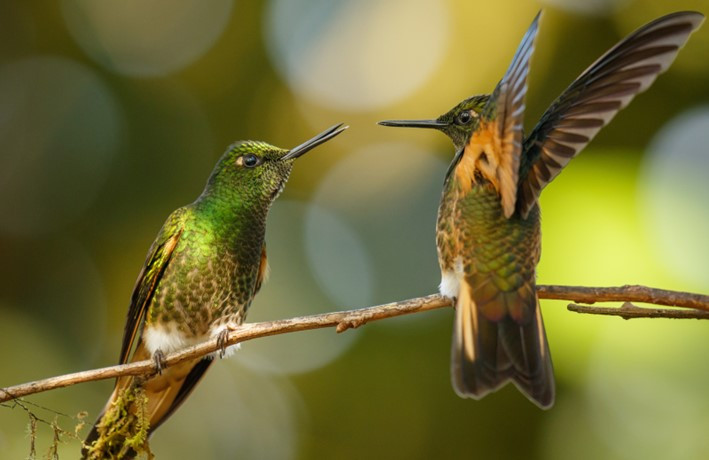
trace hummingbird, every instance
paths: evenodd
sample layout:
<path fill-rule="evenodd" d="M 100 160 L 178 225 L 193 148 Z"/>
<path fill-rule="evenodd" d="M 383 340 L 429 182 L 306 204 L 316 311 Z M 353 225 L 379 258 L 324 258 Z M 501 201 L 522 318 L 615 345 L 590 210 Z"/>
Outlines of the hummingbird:
<path fill-rule="evenodd" d="M 282 191 L 298 157 L 343 132 L 348 127 L 338 124 L 294 148 L 286 150 L 258 141 L 242 141 L 232 144 L 217 163 L 202 193 L 193 203 L 178 209 L 170 214 L 149 250 L 133 291 L 124 332 L 119 364 L 153 358 L 160 372 L 148 377 L 119 377 L 111 396 L 87 438 L 82 453 L 84 458 L 132 458 L 146 448 L 145 440 L 157 428 L 184 402 L 214 360 L 211 355 L 164 368 L 164 355 L 214 337 L 222 344 L 220 355 L 225 356 L 227 333 L 242 324 L 251 303 L 267 275 L 265 228 L 269 208 Z"/>
<path fill-rule="evenodd" d="M 688 11 L 669 14 L 646 24 L 619 42 L 591 65 L 552 103 L 528 136 L 524 137 L 523 124 L 528 73 L 541 12 L 535 18 L 523 38 L 506 72 L 492 93 L 469 97 L 438 118 L 430 120 L 389 120 L 378 123 L 385 126 L 427 128 L 441 131 L 451 139 L 455 148 L 455 155 L 447 171 L 438 212 L 436 238 L 441 277 L 440 293 L 454 300 L 455 308 L 451 371 L 453 388 L 459 396 L 480 399 L 511 381 L 532 402 L 545 410 L 553 405 L 555 394 L 553 368 L 536 290 L 535 270 L 541 254 L 539 195 L 544 187 L 556 177 L 566 164 L 580 152 L 607 123 L 638 94 L 646 90 L 671 64 L 691 33 L 703 23 L 704 15 Z"/>

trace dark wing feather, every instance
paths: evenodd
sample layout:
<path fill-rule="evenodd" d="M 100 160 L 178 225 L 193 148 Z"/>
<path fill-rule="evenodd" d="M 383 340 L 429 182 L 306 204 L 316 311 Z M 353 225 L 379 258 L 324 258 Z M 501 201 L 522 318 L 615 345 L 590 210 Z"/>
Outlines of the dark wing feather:
<path fill-rule="evenodd" d="M 155 430 L 166 420 L 172 415 L 175 411 L 187 398 L 213 362 L 213 358 L 209 357 L 200 359 L 191 370 L 185 379 L 166 413 L 158 420 L 150 424 L 150 434 Z"/>
<path fill-rule="evenodd" d="M 496 136 L 500 143 L 500 151 L 497 156 L 499 164 L 497 170 L 497 175 L 504 214 L 508 218 L 514 213 L 517 194 L 518 177 L 523 137 L 523 121 L 525 106 L 525 97 L 527 90 L 527 82 L 530 60 L 534 50 L 534 44 L 538 29 L 539 20 L 541 16 L 541 11 L 535 18 L 525 34 L 508 69 L 496 88 L 483 114 L 485 118 L 495 120 L 497 129 Z"/>
<path fill-rule="evenodd" d="M 635 96 L 648 88 L 660 73 L 664 72 L 671 64 L 691 33 L 702 24 L 705 16 L 696 12 L 678 12 L 660 18 L 642 27 L 624 39 L 602 56 L 577 78 L 547 110 L 524 144 L 524 155 L 517 201 L 517 209 L 525 218 L 536 202 L 542 189 L 558 175 L 562 168 L 588 144 L 604 125 L 609 123 L 618 111 L 628 105 Z"/>
<path fill-rule="evenodd" d="M 139 275 L 134 288 L 125 327 L 119 363 L 123 364 L 127 362 L 136 337 L 142 328 L 145 315 L 153 294 L 165 270 L 182 233 L 186 212 L 186 208 L 180 208 L 172 213 L 166 221 L 149 251 L 144 266 Z"/>
<path fill-rule="evenodd" d="M 263 283 L 265 282 L 269 275 L 269 269 L 267 257 L 266 246 L 265 241 L 261 250 L 261 256 L 259 265 L 257 278 L 254 290 L 254 295 L 256 295 L 260 290 Z"/>

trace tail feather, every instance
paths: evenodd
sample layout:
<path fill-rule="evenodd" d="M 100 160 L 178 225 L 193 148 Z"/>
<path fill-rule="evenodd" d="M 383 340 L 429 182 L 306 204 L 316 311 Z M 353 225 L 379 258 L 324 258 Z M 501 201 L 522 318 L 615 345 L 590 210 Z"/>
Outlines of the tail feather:
<path fill-rule="evenodd" d="M 467 283 L 462 283 L 456 306 L 456 318 L 453 338 L 452 357 L 452 377 L 454 389 L 460 396 L 478 399 L 498 389 L 511 380 L 519 390 L 540 408 L 549 408 L 553 404 L 555 391 L 552 365 L 538 301 L 536 301 L 534 315 L 525 315 L 529 321 L 518 322 L 511 315 L 506 315 L 498 320 L 491 320 L 481 313 L 475 303 Z"/>
<path fill-rule="evenodd" d="M 504 337 L 503 343 L 507 342 L 506 349 L 507 354 L 514 364 L 515 371 L 511 378 L 516 387 L 531 400 L 543 408 L 550 408 L 554 401 L 555 391 L 553 369 L 540 308 L 537 300 L 534 319 L 523 326 L 508 318 L 498 326 L 505 332 L 500 333 Z"/>
<path fill-rule="evenodd" d="M 160 426 L 181 404 L 191 392 L 213 361 L 207 357 L 169 367 L 160 374 L 143 381 L 133 377 L 119 378 L 112 394 L 84 442 L 85 446 L 82 450 L 82 459 L 114 458 L 118 456 L 118 452 L 124 451 L 119 458 L 132 459 L 138 454 L 132 449 L 125 451 L 123 447 L 128 438 L 136 435 L 136 429 L 140 424 L 137 413 L 141 409 L 145 411 L 141 417 L 148 420 L 147 437 Z M 118 421 L 113 422 L 122 424 L 119 430 L 111 430 L 112 426 L 102 426 L 109 422 L 104 418 L 116 403 L 125 405 L 126 414 Z M 127 403 L 120 398 L 126 398 L 126 392 L 137 385 L 141 388 L 146 398 L 144 406 L 140 408 L 133 402 Z M 148 359 L 148 354 L 140 343 L 133 357 L 133 361 Z M 110 432 L 110 442 L 100 438 Z M 126 421 L 125 417 L 132 417 L 133 421 Z"/>
<path fill-rule="evenodd" d="M 213 359 L 209 358 L 205 358 L 198 361 L 196 365 L 194 365 L 187 376 L 184 380 L 173 400 L 169 406 L 168 410 L 163 413 L 160 419 L 151 420 L 150 433 L 151 433 L 160 426 L 163 422 L 167 420 L 192 392 L 196 385 L 213 362 Z"/>

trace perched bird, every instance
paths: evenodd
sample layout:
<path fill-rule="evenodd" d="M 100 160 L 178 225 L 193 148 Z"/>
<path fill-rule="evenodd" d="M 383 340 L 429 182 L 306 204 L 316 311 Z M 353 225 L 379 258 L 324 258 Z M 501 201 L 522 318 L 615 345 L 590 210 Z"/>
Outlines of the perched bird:
<path fill-rule="evenodd" d="M 478 95 L 466 99 L 435 120 L 393 120 L 379 122 L 385 126 L 431 128 L 442 131 L 453 141 L 456 153 L 446 175 L 437 221 L 437 249 L 442 276 L 440 293 L 455 300 L 456 310 L 452 349 L 452 378 L 454 389 L 460 396 L 478 399 L 512 381 L 522 393 L 541 408 L 550 408 L 554 401 L 555 389 L 552 365 L 535 286 L 535 269 L 540 257 L 540 215 L 538 200 L 541 191 L 635 95 L 647 89 L 659 74 L 668 68 L 691 33 L 702 24 L 704 16 L 696 12 L 677 12 L 655 20 L 632 33 L 603 55 L 577 78 L 547 110 L 529 136 L 523 137 L 523 120 L 528 71 L 540 15 L 535 18 L 525 35 L 506 73 L 490 95 Z"/>
<path fill-rule="evenodd" d="M 229 147 L 215 167 L 202 194 L 191 204 L 176 210 L 167 219 L 150 249 L 134 289 L 128 314 L 119 363 L 125 363 L 153 358 L 160 369 L 165 354 L 213 337 L 224 343 L 228 331 L 235 329 L 243 322 L 253 298 L 260 288 L 267 271 L 265 229 L 268 210 L 283 189 L 296 159 L 310 150 L 340 134 L 348 127 L 338 124 L 291 150 L 285 150 L 263 142 L 247 141 L 238 142 Z M 162 369 L 158 374 L 146 377 L 122 377 L 117 379 L 114 391 L 85 442 L 83 458 L 131 458 L 146 447 L 146 438 L 169 417 L 188 396 L 212 362 L 212 357 L 204 357 Z"/>

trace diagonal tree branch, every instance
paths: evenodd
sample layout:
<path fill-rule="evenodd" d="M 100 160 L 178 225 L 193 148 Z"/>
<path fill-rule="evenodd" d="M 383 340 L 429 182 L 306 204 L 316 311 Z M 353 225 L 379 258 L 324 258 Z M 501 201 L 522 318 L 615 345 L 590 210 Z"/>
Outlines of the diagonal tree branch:
<path fill-rule="evenodd" d="M 580 305 L 573 303 L 569 304 L 567 308 L 569 311 L 586 314 L 613 316 L 619 316 L 626 320 L 638 318 L 658 318 L 681 319 L 709 319 L 709 311 L 689 309 L 678 309 L 656 308 L 639 307 L 629 302 L 625 302 L 621 307 L 601 307 L 585 305 Z"/>
<path fill-rule="evenodd" d="M 576 312 L 620 316 L 624 317 L 709 318 L 709 296 L 705 295 L 665 290 L 633 285 L 606 288 L 570 286 L 540 285 L 537 289 L 539 298 L 565 300 L 587 303 L 614 301 L 639 302 L 688 308 L 698 311 L 641 308 L 636 306 L 615 308 L 570 305 L 569 309 Z M 321 314 L 267 322 L 245 324 L 237 330 L 229 333 L 227 345 L 231 345 L 260 337 L 335 326 L 337 332 L 358 327 L 371 321 L 452 306 L 451 300 L 436 294 L 423 297 L 347 311 Z M 132 363 L 107 367 L 58 376 L 0 389 L 0 403 L 32 394 L 85 382 L 114 378 L 129 375 L 144 375 L 156 372 L 155 361 L 145 360 Z M 169 366 L 217 352 L 220 348 L 215 338 L 170 354 L 166 356 L 165 363 Z M 642 310 L 643 316 L 635 310 Z"/>
<path fill-rule="evenodd" d="M 336 327 L 337 332 L 342 332 L 350 328 L 355 328 L 367 322 L 422 311 L 451 306 L 450 300 L 439 295 L 429 296 L 360 309 L 306 316 L 267 322 L 243 324 L 238 330 L 229 333 L 227 346 L 261 337 L 328 327 Z M 156 372 L 155 362 L 151 359 L 126 364 L 67 374 L 0 389 L 0 403 L 27 395 L 90 381 L 109 379 L 127 375 L 142 375 Z M 170 366 L 216 352 L 220 349 L 215 338 L 170 354 L 165 356 L 165 365 Z"/>
<path fill-rule="evenodd" d="M 709 296 L 700 294 L 653 288 L 639 285 L 626 285 L 618 287 L 590 287 L 572 286 L 544 285 L 538 287 L 539 298 L 563 300 L 568 300 L 579 303 L 592 304 L 598 302 L 639 302 L 659 305 L 681 307 L 709 311 Z"/>

